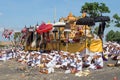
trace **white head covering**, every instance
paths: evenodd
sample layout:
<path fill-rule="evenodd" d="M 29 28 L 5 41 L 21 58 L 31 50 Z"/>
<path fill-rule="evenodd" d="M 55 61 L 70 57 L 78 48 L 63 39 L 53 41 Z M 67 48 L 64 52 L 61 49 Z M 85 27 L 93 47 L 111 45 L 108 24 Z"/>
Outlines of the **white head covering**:
<path fill-rule="evenodd" d="M 73 56 L 76 54 L 72 53 L 69 55 Z"/>
<path fill-rule="evenodd" d="M 46 56 L 49 55 L 45 53 L 41 54 Z"/>
<path fill-rule="evenodd" d="M 31 52 L 31 54 L 34 54 L 34 52 Z"/>
<path fill-rule="evenodd" d="M 63 55 L 67 56 L 67 52 L 64 52 Z"/>
<path fill-rule="evenodd" d="M 82 60 L 82 58 L 78 58 L 78 60 Z"/>
<path fill-rule="evenodd" d="M 55 55 L 55 53 L 50 53 L 50 55 Z"/>

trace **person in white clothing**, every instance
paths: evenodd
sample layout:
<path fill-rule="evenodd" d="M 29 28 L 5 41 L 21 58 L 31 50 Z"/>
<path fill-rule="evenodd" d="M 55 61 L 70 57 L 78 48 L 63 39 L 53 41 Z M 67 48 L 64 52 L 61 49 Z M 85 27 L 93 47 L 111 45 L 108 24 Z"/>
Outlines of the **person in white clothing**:
<path fill-rule="evenodd" d="M 97 54 L 97 59 L 95 61 L 96 69 L 102 69 L 104 64 L 103 61 L 102 54 L 100 53 Z"/>
<path fill-rule="evenodd" d="M 76 64 L 76 69 L 77 71 L 75 72 L 82 71 L 83 63 L 82 62 L 82 58 L 78 58 Z"/>
<path fill-rule="evenodd" d="M 87 68 L 88 67 L 90 66 L 92 59 L 90 55 L 86 54 L 83 59 L 83 67 Z"/>

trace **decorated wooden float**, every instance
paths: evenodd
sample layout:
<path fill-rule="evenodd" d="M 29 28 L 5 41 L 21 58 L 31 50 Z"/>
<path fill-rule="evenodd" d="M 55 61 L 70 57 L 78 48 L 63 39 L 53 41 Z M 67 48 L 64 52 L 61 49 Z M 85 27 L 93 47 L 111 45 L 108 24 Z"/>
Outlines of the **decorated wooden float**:
<path fill-rule="evenodd" d="M 40 24 L 42 25 L 37 25 L 34 27 L 30 27 L 25 29 L 27 30 L 23 30 L 27 33 L 25 38 L 23 42 L 24 44 L 24 48 L 26 51 L 29 50 L 61 50 L 65 51 L 74 52 L 82 51 L 86 48 L 91 49 L 92 51 L 92 47 L 90 45 L 91 41 L 94 41 L 93 37 L 94 37 L 91 33 L 91 27 L 90 27 L 87 25 L 76 25 L 76 21 L 81 18 L 86 16 L 85 12 L 81 17 L 72 16 L 74 15 L 72 13 L 68 13 L 70 14 L 66 17 L 64 17 L 60 18 L 59 22 L 63 22 L 65 23 L 65 26 L 63 27 L 55 27 L 55 25 L 50 23 L 49 24 L 45 23 Z M 68 25 L 67 27 L 66 25 L 67 23 Z M 97 41 L 100 42 L 100 40 Z M 24 33 L 23 31 L 22 33 Z"/>

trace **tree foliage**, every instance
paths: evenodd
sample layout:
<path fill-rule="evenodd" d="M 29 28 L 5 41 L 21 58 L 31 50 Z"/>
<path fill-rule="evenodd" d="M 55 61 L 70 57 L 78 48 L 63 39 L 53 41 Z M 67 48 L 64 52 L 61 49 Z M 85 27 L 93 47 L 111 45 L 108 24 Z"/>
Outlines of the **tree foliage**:
<path fill-rule="evenodd" d="M 114 22 L 116 27 L 120 27 L 120 16 L 118 14 L 114 14 L 113 17 L 114 18 L 113 21 Z"/>
<path fill-rule="evenodd" d="M 20 36 L 21 36 L 21 32 L 15 32 L 14 35 L 14 40 L 19 40 Z"/>
<path fill-rule="evenodd" d="M 82 6 L 81 11 L 82 12 L 86 11 L 89 16 L 91 17 L 95 17 L 100 16 L 104 13 L 110 13 L 110 11 L 108 7 L 107 7 L 105 3 L 100 3 L 96 2 L 90 3 L 87 2 Z"/>
<path fill-rule="evenodd" d="M 111 21 L 107 21 L 106 24 L 105 28 L 106 26 L 106 28 L 110 27 L 110 25 Z"/>
<path fill-rule="evenodd" d="M 17 46 L 20 42 L 20 40 L 21 32 L 15 32 L 14 35 L 14 44 L 16 48 Z"/>
<path fill-rule="evenodd" d="M 118 31 L 115 32 L 112 30 L 108 32 L 106 36 L 106 41 L 114 41 L 120 43 L 120 32 Z"/>

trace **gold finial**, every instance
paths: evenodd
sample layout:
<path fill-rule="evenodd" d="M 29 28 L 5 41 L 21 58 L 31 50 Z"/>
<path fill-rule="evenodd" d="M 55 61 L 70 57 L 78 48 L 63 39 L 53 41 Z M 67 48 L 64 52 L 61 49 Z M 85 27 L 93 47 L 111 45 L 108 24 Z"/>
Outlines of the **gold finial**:
<path fill-rule="evenodd" d="M 82 18 L 86 17 L 86 12 L 83 12 L 82 14 Z"/>

